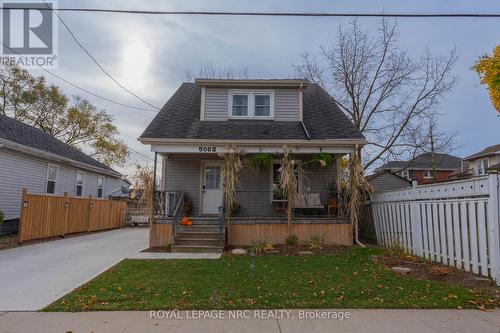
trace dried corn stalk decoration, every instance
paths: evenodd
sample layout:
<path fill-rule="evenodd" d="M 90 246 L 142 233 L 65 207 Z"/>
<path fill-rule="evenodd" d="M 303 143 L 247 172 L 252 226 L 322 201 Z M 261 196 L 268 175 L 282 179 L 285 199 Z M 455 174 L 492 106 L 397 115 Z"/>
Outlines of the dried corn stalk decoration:
<path fill-rule="evenodd" d="M 293 206 L 298 194 L 297 191 L 297 176 L 296 174 L 298 165 L 296 161 L 291 156 L 292 151 L 286 144 L 283 148 L 283 153 L 281 161 L 279 170 L 280 180 L 280 186 L 287 201 L 287 210 L 288 230 L 288 234 L 291 234 L 291 224 L 292 220 Z"/>
<path fill-rule="evenodd" d="M 347 189 L 348 201 L 348 213 L 354 230 L 355 238 L 357 244 L 363 246 L 359 241 L 358 236 L 358 223 L 360 215 L 360 209 L 366 193 L 371 192 L 371 187 L 370 185 L 364 176 L 364 169 L 356 153 L 352 153 L 348 163 L 349 177 Z"/>
<path fill-rule="evenodd" d="M 239 178 L 240 172 L 243 167 L 243 163 L 241 157 L 242 151 L 231 145 L 227 153 L 223 154 L 224 160 L 223 167 L 222 167 L 224 198 L 224 206 L 225 212 L 226 224 L 230 224 L 231 214 L 236 203 L 236 197 L 235 199 L 236 190 L 239 184 Z"/>
<path fill-rule="evenodd" d="M 141 196 L 139 199 L 141 202 L 146 203 L 147 214 L 150 224 L 153 222 L 153 170 L 147 166 L 145 167 L 136 164 L 136 169 L 133 176 L 135 182 L 134 186 L 136 190 L 141 188 L 142 192 Z"/>

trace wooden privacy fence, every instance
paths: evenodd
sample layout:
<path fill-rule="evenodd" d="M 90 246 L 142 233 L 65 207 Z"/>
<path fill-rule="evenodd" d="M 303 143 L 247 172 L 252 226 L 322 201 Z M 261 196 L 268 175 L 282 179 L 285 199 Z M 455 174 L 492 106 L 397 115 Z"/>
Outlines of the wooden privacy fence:
<path fill-rule="evenodd" d="M 91 195 L 87 198 L 68 197 L 67 193 L 62 196 L 32 194 L 28 194 L 25 188 L 23 189 L 21 209 L 21 214 L 19 230 L 19 242 L 30 240 L 59 236 L 63 236 L 67 234 L 118 228 L 125 224 L 126 202 L 109 200 L 93 199 Z"/>
<path fill-rule="evenodd" d="M 379 243 L 388 246 L 396 242 L 403 246 L 411 253 L 431 260 L 493 278 L 500 285 L 500 252 L 499 201 L 499 175 L 491 174 L 486 176 L 465 180 L 420 186 L 394 191 L 375 193 L 372 197 L 372 207 L 376 236 Z"/>

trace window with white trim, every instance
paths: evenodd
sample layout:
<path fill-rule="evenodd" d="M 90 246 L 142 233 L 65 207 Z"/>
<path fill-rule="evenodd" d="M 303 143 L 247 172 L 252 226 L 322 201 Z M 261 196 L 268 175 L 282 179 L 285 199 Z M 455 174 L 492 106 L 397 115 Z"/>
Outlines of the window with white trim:
<path fill-rule="evenodd" d="M 410 177 L 409 170 L 405 170 L 400 172 L 400 176 L 405 179 L 410 180 Z"/>
<path fill-rule="evenodd" d="M 488 163 L 488 159 L 478 160 L 478 173 L 479 175 L 486 174 L 489 166 Z"/>
<path fill-rule="evenodd" d="M 75 195 L 76 197 L 80 197 L 83 196 L 83 189 L 85 177 L 85 173 L 81 171 L 77 171 L 76 176 L 76 186 Z"/>
<path fill-rule="evenodd" d="M 48 165 L 47 171 L 46 188 L 46 194 L 55 194 L 59 168 L 57 165 L 49 164 Z"/>
<path fill-rule="evenodd" d="M 104 176 L 98 176 L 97 181 L 97 197 L 99 198 L 103 198 L 104 194 L 104 190 L 105 178 Z"/>
<path fill-rule="evenodd" d="M 271 95 L 269 94 L 255 94 L 254 97 L 254 116 L 259 117 L 270 117 L 271 115 Z"/>
<path fill-rule="evenodd" d="M 236 117 L 247 117 L 248 115 L 248 102 L 249 96 L 246 94 L 236 94 L 232 95 L 232 109 L 231 116 Z"/>
<path fill-rule="evenodd" d="M 433 174 L 432 170 L 424 170 L 423 173 L 423 177 L 426 178 L 433 178 Z"/>
<path fill-rule="evenodd" d="M 229 92 L 229 118 L 251 118 L 256 119 L 265 118 L 272 118 L 274 113 L 274 91 L 248 91 L 234 90 Z"/>

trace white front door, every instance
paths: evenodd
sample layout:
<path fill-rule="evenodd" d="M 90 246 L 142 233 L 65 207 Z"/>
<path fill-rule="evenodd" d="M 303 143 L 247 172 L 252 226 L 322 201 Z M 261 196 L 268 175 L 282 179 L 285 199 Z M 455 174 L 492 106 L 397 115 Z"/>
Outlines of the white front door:
<path fill-rule="evenodd" d="M 203 166 L 202 173 L 203 171 L 202 180 L 202 200 L 203 214 L 217 214 L 220 206 L 222 205 L 222 197 L 223 197 L 221 172 L 222 164 L 221 162 L 205 162 Z"/>

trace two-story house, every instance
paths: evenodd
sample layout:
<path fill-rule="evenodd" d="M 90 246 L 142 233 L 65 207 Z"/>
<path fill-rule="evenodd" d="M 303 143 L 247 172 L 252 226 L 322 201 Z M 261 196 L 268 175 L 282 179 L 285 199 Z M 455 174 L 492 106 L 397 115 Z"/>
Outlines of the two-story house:
<path fill-rule="evenodd" d="M 426 184 L 436 182 L 444 181 L 448 180 L 449 176 L 456 171 L 461 169 L 462 163 L 462 159 L 452 155 L 440 153 L 428 153 L 424 153 L 417 156 L 413 160 L 405 161 L 389 161 L 376 170 L 376 172 L 390 171 L 396 173 L 402 177 L 409 180 L 416 180 L 418 184 Z"/>
<path fill-rule="evenodd" d="M 497 168 L 500 161 L 500 144 L 487 147 L 481 151 L 464 158 L 464 161 L 467 161 L 468 165 L 469 173 L 474 176 L 478 176 L 482 175 L 487 174 L 489 167 Z"/>
<path fill-rule="evenodd" d="M 365 138 L 353 125 L 332 99 L 320 86 L 301 79 L 264 79 L 246 80 L 196 79 L 194 83 L 183 83 L 152 121 L 138 140 L 150 146 L 153 152 L 160 158 L 163 177 L 162 189 L 166 192 L 166 215 L 156 219 L 151 232 L 151 246 L 159 246 L 173 242 L 173 251 L 212 251 L 220 247 L 217 233 L 223 196 L 222 154 L 232 147 L 238 147 L 244 154 L 244 167 L 240 174 L 236 198 L 237 204 L 229 227 L 227 243 L 224 239 L 221 244 L 248 245 L 257 240 L 266 240 L 273 243 L 283 243 L 288 234 L 284 207 L 285 201 L 279 189 L 279 176 L 280 160 L 285 144 L 292 149 L 294 157 L 304 169 L 297 173 L 299 200 L 295 204 L 293 231 L 302 241 L 313 235 L 324 237 L 326 241 L 352 245 L 352 228 L 348 221 L 338 217 L 337 165 L 336 160 L 346 154 L 352 153 L 356 146 L 365 144 Z M 190 227 L 179 226 L 171 215 L 182 214 L 175 210 L 186 206 L 194 225 Z M 269 168 L 255 168 L 247 161 L 257 154 L 267 155 L 272 162 Z M 305 163 L 321 153 L 333 156 L 331 165 L 323 166 L 319 163 Z"/>

